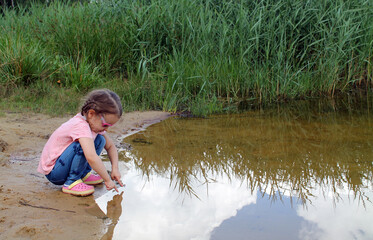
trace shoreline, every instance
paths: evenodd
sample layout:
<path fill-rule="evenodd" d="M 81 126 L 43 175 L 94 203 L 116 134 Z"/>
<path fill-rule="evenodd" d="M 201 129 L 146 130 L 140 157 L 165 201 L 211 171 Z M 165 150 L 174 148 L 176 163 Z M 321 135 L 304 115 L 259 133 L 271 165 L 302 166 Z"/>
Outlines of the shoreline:
<path fill-rule="evenodd" d="M 7 239 L 82 239 L 100 239 L 104 236 L 106 228 L 104 218 L 91 214 L 89 209 L 96 204 L 94 199 L 98 196 L 93 195 L 86 197 L 77 197 L 62 193 L 59 186 L 53 185 L 41 174 L 36 171 L 42 149 L 48 138 L 53 131 L 72 116 L 58 117 L 51 117 L 43 114 L 27 113 L 5 113 L 0 119 L 0 197 L 1 201 L 0 208 L 0 239 Z M 151 125 L 167 119 L 172 114 L 158 111 L 146 111 L 144 112 L 134 112 L 126 113 L 116 125 L 109 129 L 108 133 L 118 146 L 122 139 Z M 102 186 L 98 186 L 98 192 L 107 192 Z"/>

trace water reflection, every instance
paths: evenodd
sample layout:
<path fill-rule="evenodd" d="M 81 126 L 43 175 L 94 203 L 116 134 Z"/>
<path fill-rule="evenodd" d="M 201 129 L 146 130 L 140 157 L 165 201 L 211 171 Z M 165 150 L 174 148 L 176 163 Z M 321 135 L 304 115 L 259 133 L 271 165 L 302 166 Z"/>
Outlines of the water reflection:
<path fill-rule="evenodd" d="M 119 194 L 114 195 L 112 200 L 110 200 L 107 204 L 107 217 L 112 221 L 108 224 L 107 228 L 108 228 L 106 233 L 105 234 L 101 239 L 102 240 L 111 240 L 113 237 L 114 230 L 122 213 L 122 206 L 123 192 Z"/>
<path fill-rule="evenodd" d="M 310 105 L 300 108 L 293 106 L 289 109 L 283 108 L 232 115 L 214 116 L 207 119 L 170 119 L 150 127 L 147 130 L 125 138 L 125 142 L 132 145 L 132 150 L 121 152 L 121 169 L 127 169 L 122 173 L 126 186 L 124 190 L 122 206 L 125 210 L 123 214 L 119 213 L 120 218 L 113 232 L 113 239 L 246 239 L 249 235 L 256 239 L 373 239 L 370 221 L 373 217 L 372 188 L 373 131 L 370 112 L 365 109 L 338 111 L 339 105 L 333 103 L 329 105 L 320 104 L 317 109 Z M 109 199 L 114 199 L 115 194 L 110 192 L 96 200 L 102 209 L 107 209 Z"/>
<path fill-rule="evenodd" d="M 296 197 L 304 204 L 311 203 L 312 190 L 317 184 L 324 192 L 333 193 L 335 202 L 339 200 L 340 191 L 350 191 L 353 197 L 359 199 L 364 204 L 368 199 L 364 190 L 372 184 L 373 137 L 369 114 L 352 115 L 334 112 L 315 115 L 310 113 L 302 115 L 293 111 L 287 112 L 283 111 L 278 113 L 274 112 L 263 113 L 255 112 L 231 116 L 217 116 L 207 119 L 171 119 L 150 128 L 146 131 L 126 138 L 125 142 L 132 144 L 133 150 L 129 156 L 122 158 L 133 160 L 137 168 L 141 169 L 144 176 L 157 174 L 169 177 L 173 186 L 184 192 L 197 196 L 191 183 L 192 180 L 198 180 L 200 185 L 215 181 L 215 176 L 222 175 L 239 179 L 253 192 L 257 189 L 269 193 L 271 197 L 280 199 L 284 194 Z"/>
<path fill-rule="evenodd" d="M 210 239 L 216 240 L 235 239 L 254 239 L 258 240 L 263 239 L 289 240 L 296 239 L 321 239 L 314 236 L 305 238 L 303 234 L 305 232 L 318 233 L 322 231 L 316 224 L 298 215 L 297 210 L 291 203 L 290 198 L 285 195 L 282 200 L 273 202 L 266 200 L 271 198 L 265 193 L 263 197 L 254 204 L 247 205 L 237 211 L 237 214 L 225 220 L 217 227 L 213 230 Z"/>
<path fill-rule="evenodd" d="M 359 202 L 349 198 L 349 192 L 340 193 L 340 201 L 336 202 L 335 207 L 331 202 L 333 196 L 326 194 L 325 196 L 317 195 L 323 191 L 316 186 L 311 193 L 316 196 L 312 204 L 307 209 L 299 202 L 291 200 L 290 196 L 282 195 L 281 201 L 274 201 L 270 194 L 257 191 L 250 193 L 240 180 L 233 177 L 229 179 L 225 176 L 216 176 L 214 183 L 209 184 L 207 196 L 206 191 L 206 185 L 200 185 L 195 181 L 190 182 L 200 199 L 192 197 L 182 197 L 179 192 L 169 188 L 169 177 L 152 174 L 144 178 L 141 169 L 136 168 L 132 162 L 128 163 L 129 169 L 125 174 L 126 187 L 124 189 L 122 206 L 124 210 L 114 230 L 113 239 L 152 239 L 156 240 L 173 239 L 183 240 L 196 239 L 210 240 L 223 239 L 329 239 L 373 239 L 373 230 L 370 225 L 373 217 L 373 205 L 368 203 L 364 209 Z M 107 209 L 107 204 L 118 194 L 110 192 L 96 200 L 102 209 Z M 368 197 L 372 198 L 373 194 L 371 190 L 366 193 Z"/>
<path fill-rule="evenodd" d="M 209 186 L 209 196 L 206 195 L 206 190 L 205 186 L 196 185 L 194 191 L 199 195 L 200 199 L 187 197 L 182 197 L 179 192 L 169 188 L 169 178 L 156 175 L 150 175 L 148 179 L 143 178 L 140 170 L 130 163 L 130 168 L 125 174 L 125 178 L 126 186 L 123 191 L 123 212 L 114 230 L 113 239 L 152 239 L 156 240 L 171 239 L 185 240 L 190 239 L 209 239 L 214 228 L 219 226 L 222 221 L 235 215 L 236 211 L 246 205 L 255 203 L 257 198 L 256 193 L 252 194 L 246 191 L 239 181 L 235 180 L 230 181 L 225 177 L 220 177 L 217 182 Z M 116 193 L 111 192 L 96 199 L 96 200 L 101 209 L 107 209 L 107 201 L 115 197 Z"/>

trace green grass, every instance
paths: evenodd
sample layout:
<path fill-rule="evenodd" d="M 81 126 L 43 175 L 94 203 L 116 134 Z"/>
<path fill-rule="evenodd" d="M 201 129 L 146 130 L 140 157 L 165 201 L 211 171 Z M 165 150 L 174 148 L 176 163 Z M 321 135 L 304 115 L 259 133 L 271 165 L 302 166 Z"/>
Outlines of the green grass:
<path fill-rule="evenodd" d="M 116 0 L 97 3 L 62 3 L 56 0 L 49 4 L 31 4 L 31 7 L 5 10 L 0 20 L 0 82 L 1 106 L 13 105 L 20 108 L 27 104 L 29 94 L 42 92 L 36 108 L 42 110 L 49 107 L 43 105 L 61 101 L 59 95 L 68 92 L 76 96 L 82 96 L 91 89 L 103 87 L 111 88 L 121 96 L 127 111 L 153 109 L 169 111 L 188 111 L 201 115 L 237 110 L 238 103 L 265 104 L 286 100 L 346 94 L 357 88 L 369 93 L 373 82 L 372 54 L 373 46 L 373 3 L 368 0 L 336 1 L 315 0 L 311 1 L 270 0 L 254 1 L 180 0 L 176 1 L 156 0 Z M 61 108 L 67 111 L 75 111 L 79 101 L 67 99 L 73 103 Z"/>

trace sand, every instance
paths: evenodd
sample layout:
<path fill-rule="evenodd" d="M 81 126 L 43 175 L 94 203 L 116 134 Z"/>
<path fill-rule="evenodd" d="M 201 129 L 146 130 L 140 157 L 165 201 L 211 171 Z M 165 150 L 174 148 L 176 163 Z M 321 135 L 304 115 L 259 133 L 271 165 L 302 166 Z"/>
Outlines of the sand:
<path fill-rule="evenodd" d="M 31 113 L 17 113 L 7 112 L 0 116 L 0 239 L 36 239 L 40 240 L 47 239 L 74 239 L 78 240 L 97 239 L 107 238 L 108 227 L 105 223 L 110 216 L 94 213 L 97 206 L 94 199 L 98 195 L 93 195 L 86 197 L 77 197 L 62 193 L 60 186 L 53 185 L 41 174 L 36 171 L 42 149 L 48 138 L 53 131 L 72 116 L 58 117 L 51 117 L 46 115 Z M 116 125 L 109 129 L 108 133 L 119 146 L 119 139 L 125 135 L 138 130 L 145 126 L 161 121 L 169 117 L 169 113 L 154 111 L 134 112 L 126 113 Z M 101 193 L 106 191 L 103 186 L 98 186 Z"/>

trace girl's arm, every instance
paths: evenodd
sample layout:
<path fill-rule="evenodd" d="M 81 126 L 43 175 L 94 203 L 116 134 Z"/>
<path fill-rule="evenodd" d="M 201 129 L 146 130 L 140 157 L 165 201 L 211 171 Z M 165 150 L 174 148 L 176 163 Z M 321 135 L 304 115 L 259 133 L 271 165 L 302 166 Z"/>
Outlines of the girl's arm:
<path fill-rule="evenodd" d="M 107 134 L 103 134 L 106 140 L 106 144 L 104 147 L 108 154 L 108 156 L 111 162 L 112 168 L 111 174 L 111 178 L 116 181 L 123 187 L 123 184 L 121 180 L 121 175 L 119 171 L 118 162 L 118 152 L 116 146 Z"/>
<path fill-rule="evenodd" d="M 79 138 L 79 142 L 83 150 L 85 156 L 89 164 L 92 168 L 95 171 L 102 177 L 105 183 L 107 190 L 115 189 L 118 193 L 118 191 L 115 185 L 115 184 L 110 177 L 101 159 L 97 154 L 95 149 L 94 142 L 92 138 Z"/>

